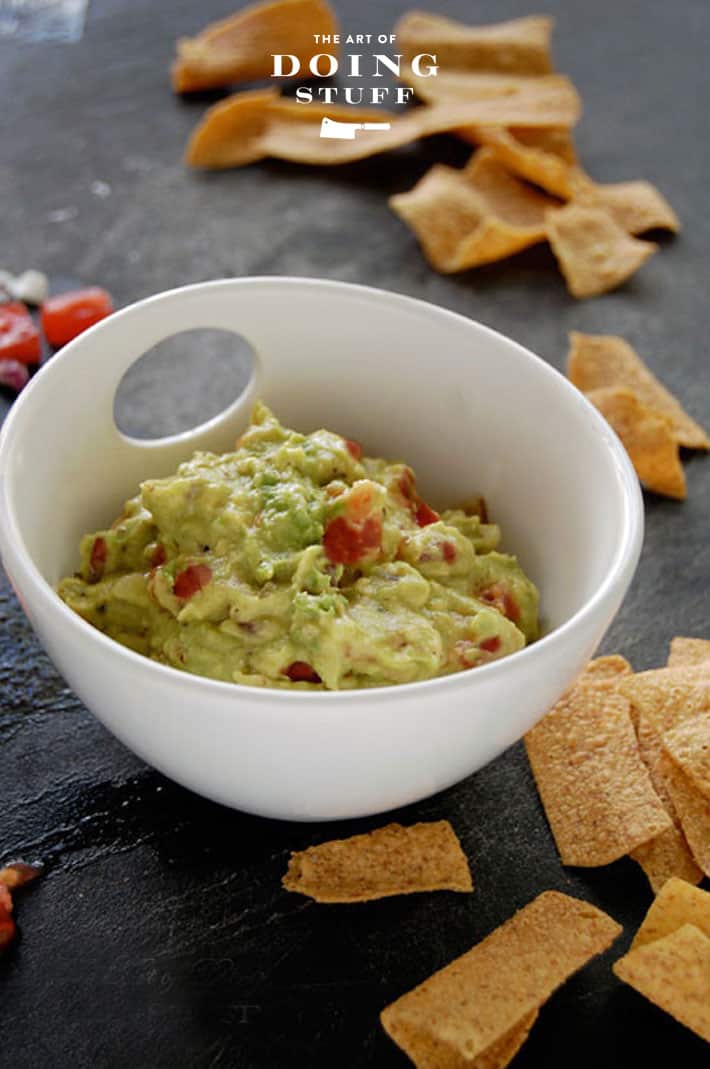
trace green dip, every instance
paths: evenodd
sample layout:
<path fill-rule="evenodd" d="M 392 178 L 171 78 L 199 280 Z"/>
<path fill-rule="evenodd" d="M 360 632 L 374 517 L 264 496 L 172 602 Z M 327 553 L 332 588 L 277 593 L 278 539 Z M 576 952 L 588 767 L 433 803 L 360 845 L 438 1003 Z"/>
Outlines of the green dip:
<path fill-rule="evenodd" d="M 437 514 L 418 497 L 413 471 L 403 463 L 362 456 L 359 445 L 325 429 L 306 435 L 284 428 L 263 404 L 256 405 L 251 425 L 232 452 L 220 455 L 199 451 L 170 477 L 144 482 L 112 526 L 81 539 L 81 572 L 60 582 L 59 595 L 83 618 L 115 640 L 166 665 L 219 680 L 259 686 L 338 690 L 412 682 L 476 667 L 521 649 L 538 634 L 538 593 L 513 557 L 499 552 L 500 528 L 487 522 L 481 502 Z"/>

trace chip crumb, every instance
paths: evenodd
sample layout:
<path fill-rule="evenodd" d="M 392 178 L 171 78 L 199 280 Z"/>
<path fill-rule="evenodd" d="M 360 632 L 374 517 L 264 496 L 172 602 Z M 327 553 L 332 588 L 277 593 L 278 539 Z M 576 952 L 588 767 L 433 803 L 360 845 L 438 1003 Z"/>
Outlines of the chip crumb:
<path fill-rule="evenodd" d="M 562 208 L 549 210 L 547 216 L 547 236 L 571 294 L 580 299 L 598 296 L 616 288 L 629 279 L 657 249 L 657 245 L 647 241 L 641 241 L 629 235 L 606 209 L 571 201 Z"/>
<path fill-rule="evenodd" d="M 591 904 L 552 890 L 538 896 L 474 947 L 385 1008 L 381 1014 L 382 1026 L 419 1069 L 439 1069 L 443 1066 L 502 1066 L 508 1063 L 495 1057 L 497 1044 L 511 1042 L 510 1058 L 525 1037 L 515 1030 L 529 1030 L 539 1009 L 562 983 L 610 945 L 622 930 L 614 920 Z M 491 1061 L 478 1060 L 493 1052 Z"/>
<path fill-rule="evenodd" d="M 672 932 L 645 945 L 634 947 L 614 964 L 613 971 L 622 980 L 704 1039 L 710 1043 L 710 939 L 693 924 L 685 924 Z"/>
<path fill-rule="evenodd" d="M 394 823 L 367 833 L 340 840 L 329 841 L 292 854 L 287 871 L 281 882 L 286 889 L 308 896 L 321 903 L 362 902 L 393 895 L 440 890 L 470 892 L 473 888 L 468 862 L 450 822 L 442 821 L 404 826 Z"/>
<path fill-rule="evenodd" d="M 710 939 L 710 893 L 694 886 L 682 879 L 671 877 L 660 889 L 637 932 L 631 945 L 631 949 L 642 946 L 670 934 L 685 924 L 691 924 L 699 929 Z"/>

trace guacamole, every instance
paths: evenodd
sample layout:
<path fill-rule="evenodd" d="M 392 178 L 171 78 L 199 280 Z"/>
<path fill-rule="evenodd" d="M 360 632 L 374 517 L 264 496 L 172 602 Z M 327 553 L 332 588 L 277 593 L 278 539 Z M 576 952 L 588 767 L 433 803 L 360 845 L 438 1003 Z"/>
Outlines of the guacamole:
<path fill-rule="evenodd" d="M 325 429 L 304 435 L 283 427 L 267 407 L 257 403 L 250 426 L 230 454 L 197 453 L 168 478 L 146 480 L 111 527 L 82 538 L 80 572 L 58 584 L 60 597 L 87 621 L 117 641 L 163 664 L 215 679 L 258 686 L 337 690 L 413 682 L 472 668 L 514 652 L 538 636 L 538 593 L 513 557 L 499 552 L 500 529 L 487 521 L 482 502 L 437 513 L 419 497 L 413 470 L 404 463 L 363 456 L 359 445 Z"/>

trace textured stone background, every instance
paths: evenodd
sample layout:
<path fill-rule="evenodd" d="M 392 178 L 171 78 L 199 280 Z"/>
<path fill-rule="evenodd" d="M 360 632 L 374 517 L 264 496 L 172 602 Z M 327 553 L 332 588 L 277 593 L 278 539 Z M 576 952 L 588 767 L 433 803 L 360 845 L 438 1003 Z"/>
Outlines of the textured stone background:
<path fill-rule="evenodd" d="M 212 1067 L 405 1066 L 376 1023 L 379 1008 L 469 946 L 545 887 L 559 888 L 592 899 L 630 927 L 638 923 L 651 898 L 643 876 L 628 860 L 596 872 L 560 867 L 519 745 L 470 780 L 401 814 L 404 820 L 451 818 L 471 859 L 477 885 L 475 896 L 424 895 L 355 907 L 317 907 L 279 889 L 289 849 L 378 824 L 376 819 L 337 826 L 294 826 L 248 817 L 200 800 L 143 765 L 102 729 L 65 687 L 34 638 L 6 584 L 0 587 L 0 854 L 44 857 L 48 875 L 18 901 L 22 939 L 0 963 L 0 1038 L 3 1063 L 18 1069 L 60 1066 Z M 623 333 L 696 415 L 710 425 L 707 340 L 709 218 L 707 208 L 708 5 L 702 0 L 550 1 L 544 8 L 557 16 L 557 66 L 573 76 L 586 104 L 577 139 L 586 167 L 601 181 L 644 176 L 661 186 L 686 226 L 623 290 L 586 304 L 569 299 L 546 248 L 534 249 L 512 261 L 450 279 L 427 268 L 409 231 L 387 210 L 386 195 L 410 187 L 435 159 L 463 163 L 467 149 L 445 137 L 343 169 L 317 170 L 270 162 L 226 174 L 192 175 L 180 165 L 181 148 L 206 103 L 174 100 L 165 78 L 174 38 L 229 10 L 226 2 L 93 0 L 83 41 L 74 45 L 0 43 L 0 251 L 3 267 L 42 266 L 58 287 L 75 282 L 104 284 L 121 305 L 175 285 L 212 278 L 263 273 L 311 275 L 368 283 L 431 300 L 498 328 L 562 367 L 568 330 Z M 647 540 L 637 579 L 603 648 L 622 651 L 639 669 L 660 663 L 673 633 L 707 634 L 710 462 L 695 456 L 688 462 L 689 500 L 681 505 L 647 498 Z M 702 1065 L 707 1047 L 613 978 L 608 963 L 627 942 L 627 935 L 610 956 L 594 963 L 550 1000 L 515 1066 L 619 1069 L 637 1063 L 639 1045 L 647 1046 L 651 1064 Z M 215 411 L 238 383 L 242 363 L 218 347 L 181 352 L 177 387 L 165 383 L 165 360 L 138 369 L 125 387 L 120 418 L 136 432 L 164 432 Z M 348 32 L 384 32 L 408 5 L 402 0 L 340 0 L 338 7 Z M 481 22 L 530 13 L 524 0 L 450 1 L 431 5 L 443 13 Z"/>

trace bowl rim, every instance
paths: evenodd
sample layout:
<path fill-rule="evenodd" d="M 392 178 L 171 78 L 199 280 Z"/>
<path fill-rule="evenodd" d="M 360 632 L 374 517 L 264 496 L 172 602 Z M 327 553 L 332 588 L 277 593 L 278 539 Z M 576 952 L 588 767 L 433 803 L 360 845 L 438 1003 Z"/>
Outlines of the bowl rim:
<path fill-rule="evenodd" d="M 569 619 L 524 648 L 502 658 L 471 669 L 419 681 L 353 689 L 316 691 L 233 683 L 187 672 L 144 656 L 108 637 L 70 609 L 40 572 L 25 545 L 14 516 L 2 471 L 12 445 L 13 429 L 27 398 L 36 387 L 34 379 L 13 405 L 0 431 L 0 493 L 5 500 L 0 511 L 0 536 L 4 534 L 6 545 L 46 608 L 89 641 L 98 643 L 104 650 L 126 660 L 131 669 L 164 677 L 166 683 L 194 688 L 205 697 L 248 697 L 251 701 L 310 704 L 316 709 L 326 703 L 344 705 L 352 703 L 414 698 L 474 685 L 476 680 L 492 680 L 511 667 L 539 659 L 543 651 L 586 623 L 626 576 L 630 581 L 641 551 L 644 529 L 643 499 L 638 479 L 620 439 L 593 405 L 561 372 L 518 342 L 499 331 L 465 315 L 410 295 L 367 285 L 311 276 L 259 275 L 197 282 L 159 292 L 130 304 L 95 324 L 61 349 L 40 371 L 45 384 L 53 364 L 70 359 L 75 344 L 111 329 L 114 322 L 146 306 L 218 288 L 301 286 L 308 289 L 334 290 L 343 294 L 410 308 L 460 322 L 515 349 L 561 389 L 596 427 L 611 453 L 618 475 L 622 509 L 622 527 L 615 553 L 602 583 Z M 199 426 L 201 430 L 220 419 L 222 412 Z M 184 437 L 194 434 L 194 427 Z M 178 440 L 182 435 L 168 436 Z"/>

